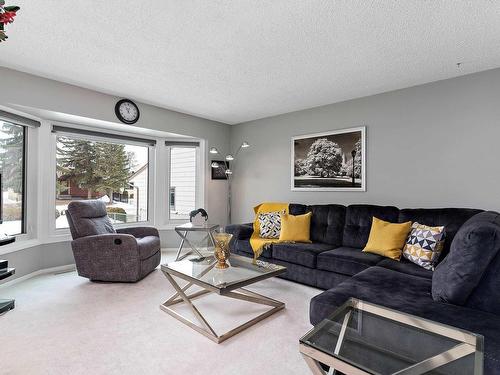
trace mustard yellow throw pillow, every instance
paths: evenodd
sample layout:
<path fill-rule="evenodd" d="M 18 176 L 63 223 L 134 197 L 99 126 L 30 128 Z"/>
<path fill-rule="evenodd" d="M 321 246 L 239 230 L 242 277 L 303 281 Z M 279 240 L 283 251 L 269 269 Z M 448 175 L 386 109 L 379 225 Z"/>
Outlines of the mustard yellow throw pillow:
<path fill-rule="evenodd" d="M 281 215 L 281 229 L 279 241 L 282 242 L 303 242 L 310 243 L 310 226 L 312 214 L 310 211 L 309 213 L 302 215 L 293 215 L 285 214 Z"/>
<path fill-rule="evenodd" d="M 412 222 L 410 221 L 403 223 L 392 223 L 381 220 L 373 216 L 373 220 L 368 241 L 363 251 L 373 253 L 399 261 L 401 257 L 403 248 L 405 244 L 408 235 L 411 229 Z"/>

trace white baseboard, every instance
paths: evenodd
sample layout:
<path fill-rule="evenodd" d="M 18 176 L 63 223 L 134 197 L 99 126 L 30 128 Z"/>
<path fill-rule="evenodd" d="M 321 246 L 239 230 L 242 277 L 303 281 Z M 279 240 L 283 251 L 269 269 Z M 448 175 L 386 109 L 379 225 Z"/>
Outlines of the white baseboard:
<path fill-rule="evenodd" d="M 179 249 L 177 248 L 162 248 L 161 251 L 163 253 L 174 253 Z"/>
<path fill-rule="evenodd" d="M 11 286 L 21 282 L 40 275 L 61 273 L 76 270 L 74 263 L 66 265 L 54 267 L 38 270 L 33 272 L 4 283 L 0 285 L 0 288 Z"/>
<path fill-rule="evenodd" d="M 162 253 L 177 253 L 178 249 L 179 248 L 163 248 L 161 249 Z M 213 253 L 213 246 L 212 248 L 204 246 L 200 246 L 202 247 L 197 247 L 197 249 L 204 252 L 207 251 L 212 251 Z M 188 251 L 191 251 L 191 248 L 188 246 L 190 245 L 185 245 L 182 250 L 182 253 L 184 253 Z"/>

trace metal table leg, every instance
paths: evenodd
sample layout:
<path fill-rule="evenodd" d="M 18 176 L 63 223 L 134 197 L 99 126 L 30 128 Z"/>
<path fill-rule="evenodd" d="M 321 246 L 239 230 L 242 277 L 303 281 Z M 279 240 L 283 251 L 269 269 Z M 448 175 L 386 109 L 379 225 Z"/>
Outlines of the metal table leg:
<path fill-rule="evenodd" d="M 184 237 L 187 235 L 187 231 L 184 231 L 184 236 L 182 236 L 180 232 L 176 230 L 176 234 L 177 232 L 181 237 L 181 242 L 178 249 L 175 261 L 179 260 L 179 257 L 185 241 Z M 188 254 L 184 255 L 187 256 Z"/>
<path fill-rule="evenodd" d="M 285 308 L 284 303 L 248 290 L 241 288 L 228 292 L 220 296 L 227 298 L 241 300 L 270 307 L 271 308 L 253 318 L 222 334 L 218 334 L 194 304 L 193 300 L 207 294 L 213 293 L 213 291 L 207 289 L 203 289 L 197 292 L 188 295 L 186 292 L 194 284 L 190 282 L 183 287 L 179 285 L 172 275 L 167 272 L 163 271 L 165 276 L 177 292 L 159 306 L 165 312 L 216 343 L 220 343 L 231 337 L 263 320 L 273 314 Z M 172 306 L 181 303 L 186 304 L 194 315 L 198 322 L 191 320 L 172 309 Z"/>

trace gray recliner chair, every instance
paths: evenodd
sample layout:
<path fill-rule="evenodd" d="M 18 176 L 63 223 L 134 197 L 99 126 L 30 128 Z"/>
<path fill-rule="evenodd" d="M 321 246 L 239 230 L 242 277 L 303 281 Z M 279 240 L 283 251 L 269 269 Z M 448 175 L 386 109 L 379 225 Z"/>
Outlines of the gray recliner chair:
<path fill-rule="evenodd" d="M 107 214 L 104 202 L 97 200 L 88 200 L 86 201 L 74 201 L 69 204 L 66 214 L 73 240 L 71 244 L 78 274 L 93 281 L 124 282 L 137 282 L 149 274 L 159 265 L 161 257 L 159 232 L 153 227 L 132 227 L 115 230 Z"/>

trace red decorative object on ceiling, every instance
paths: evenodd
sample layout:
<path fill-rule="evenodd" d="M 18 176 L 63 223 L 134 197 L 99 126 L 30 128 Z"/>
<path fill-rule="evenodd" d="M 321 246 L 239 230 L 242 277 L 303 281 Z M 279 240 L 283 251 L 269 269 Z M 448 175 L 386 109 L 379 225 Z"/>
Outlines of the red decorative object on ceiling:
<path fill-rule="evenodd" d="M 5 41 L 8 37 L 5 32 L 5 29 L 6 25 L 13 22 L 17 12 L 20 10 L 20 6 L 5 6 L 5 2 L 4 0 L 0 0 L 0 42 Z"/>

